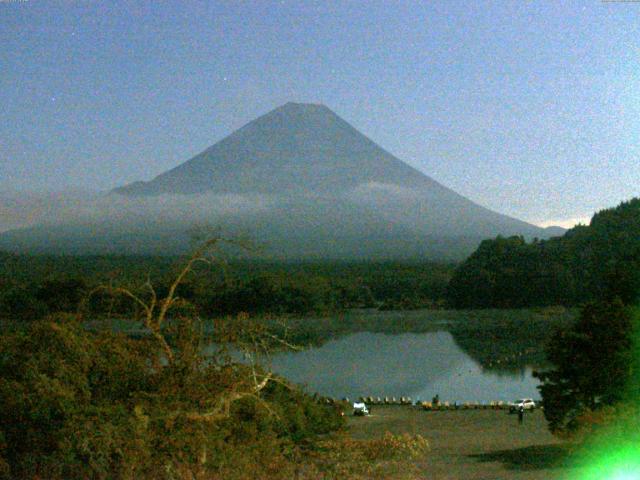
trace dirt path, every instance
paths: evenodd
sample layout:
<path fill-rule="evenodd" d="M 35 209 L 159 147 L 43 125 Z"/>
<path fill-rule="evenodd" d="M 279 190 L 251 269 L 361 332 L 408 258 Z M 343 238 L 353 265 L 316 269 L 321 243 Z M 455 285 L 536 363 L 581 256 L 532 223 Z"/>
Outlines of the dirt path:
<path fill-rule="evenodd" d="M 354 438 L 368 439 L 383 435 L 386 430 L 396 434 L 406 433 L 419 434 L 428 439 L 431 449 L 424 459 L 417 461 L 424 479 L 441 480 L 478 479 L 533 479 L 548 480 L 564 478 L 569 471 L 562 466 L 563 452 L 562 443 L 548 432 L 542 412 L 526 413 L 522 426 L 518 424 L 517 415 L 508 415 L 505 411 L 483 410 L 466 410 L 439 412 L 427 412 L 409 407 L 390 407 L 375 407 L 370 417 L 353 417 L 349 419 L 349 429 Z"/>

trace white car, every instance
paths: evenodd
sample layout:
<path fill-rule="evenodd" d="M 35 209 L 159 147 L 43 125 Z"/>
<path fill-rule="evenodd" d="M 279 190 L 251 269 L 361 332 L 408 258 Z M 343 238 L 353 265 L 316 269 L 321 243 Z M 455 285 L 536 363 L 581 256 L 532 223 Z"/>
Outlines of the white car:
<path fill-rule="evenodd" d="M 353 415 L 356 416 L 362 416 L 369 415 L 370 413 L 365 403 L 361 402 L 357 402 L 353 404 Z"/>
<path fill-rule="evenodd" d="M 532 410 L 536 408 L 535 402 L 531 399 L 519 399 L 509 403 L 509 412 L 514 413 L 521 409 L 526 410 Z"/>

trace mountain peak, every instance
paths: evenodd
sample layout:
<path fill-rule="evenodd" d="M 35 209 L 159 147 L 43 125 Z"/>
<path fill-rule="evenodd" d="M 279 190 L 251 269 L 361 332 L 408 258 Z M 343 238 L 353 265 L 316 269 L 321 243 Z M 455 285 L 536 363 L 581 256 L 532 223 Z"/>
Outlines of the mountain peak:
<path fill-rule="evenodd" d="M 266 117 L 267 118 L 274 115 L 281 115 L 279 114 L 294 116 L 300 118 L 311 117 L 328 117 L 328 116 L 339 119 L 339 116 L 324 104 L 316 103 L 287 102 L 264 115 L 262 118 Z"/>
<path fill-rule="evenodd" d="M 322 110 L 327 111 L 331 111 L 326 105 L 319 103 L 290 102 L 288 102 L 275 109 L 277 110 L 283 109 L 281 110 L 315 111 Z"/>
<path fill-rule="evenodd" d="M 541 238 L 543 230 L 484 209 L 449 189 L 390 154 L 322 104 L 289 102 L 252 121 L 186 162 L 148 182 L 139 182 L 117 189 L 116 193 L 131 196 L 153 196 L 165 194 L 201 194 L 264 195 L 286 199 L 287 206 L 295 198 L 332 198 L 337 211 L 349 210 L 351 203 L 372 205 L 378 216 L 383 209 L 389 214 L 384 218 L 391 225 L 405 220 L 414 231 L 418 225 L 429 225 L 437 232 L 448 231 L 450 235 L 492 236 L 496 233 L 524 233 L 532 231 Z M 300 214 L 304 218 L 311 218 L 306 212 Z"/>
<path fill-rule="evenodd" d="M 116 193 L 128 195 L 186 194 L 207 192 L 220 193 L 281 193 L 289 191 L 320 193 L 346 191 L 367 183 L 390 183 L 410 188 L 437 184 L 431 179 L 385 151 L 323 104 L 288 102 L 252 121 L 195 157 L 147 182 L 140 182 L 116 189 Z"/>

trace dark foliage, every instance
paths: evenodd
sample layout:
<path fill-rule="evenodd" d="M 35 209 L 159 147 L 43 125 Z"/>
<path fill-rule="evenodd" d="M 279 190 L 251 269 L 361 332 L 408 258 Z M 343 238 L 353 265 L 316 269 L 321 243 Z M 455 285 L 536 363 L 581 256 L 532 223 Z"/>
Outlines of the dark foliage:
<path fill-rule="evenodd" d="M 241 387 L 251 376 L 244 366 L 230 363 L 199 363 L 182 355 L 173 366 L 162 366 L 152 340 L 137 340 L 110 333 L 89 333 L 68 316 L 32 322 L 23 329 L 1 336 L 0 344 L 0 478 L 96 479 L 119 478 L 190 478 L 208 472 L 206 479 L 218 473 L 229 479 L 229 471 L 260 472 L 281 464 L 300 446 L 316 436 L 340 428 L 343 420 L 335 409 L 322 405 L 279 379 L 255 396 L 247 396 L 231 404 L 231 410 L 216 421 L 205 414 L 219 399 Z"/>
<path fill-rule="evenodd" d="M 534 373 L 542 382 L 540 389 L 544 403 L 544 413 L 552 432 L 574 431 L 579 425 L 579 418 L 587 411 L 593 411 L 621 401 L 625 395 L 627 386 L 632 374 L 632 349 L 633 327 L 631 310 L 618 299 L 611 301 L 602 301 L 587 304 L 582 311 L 579 319 L 571 329 L 558 331 L 548 346 L 547 353 L 548 360 L 554 365 L 556 369 Z"/>
<path fill-rule="evenodd" d="M 472 255 L 456 269 L 447 290 L 447 297 L 450 304 L 457 308 L 511 308 L 556 305 L 577 305 L 590 300 L 619 297 L 627 304 L 635 301 L 640 290 L 640 199 L 634 199 L 611 209 L 596 213 L 589 226 L 578 226 L 570 230 L 562 237 L 528 243 L 521 237 L 499 238 L 484 241 Z"/>
<path fill-rule="evenodd" d="M 349 263 L 331 262 L 274 264 L 261 262 L 232 264 L 233 274 L 224 275 L 220 272 L 204 271 L 179 286 L 178 295 L 193 304 L 201 315 L 210 317 L 232 315 L 242 312 L 260 315 L 287 315 L 321 314 L 353 308 L 407 309 L 439 307 L 443 305 L 446 288 L 454 266 L 425 263 Z M 181 259 L 168 257 L 60 257 L 7 255 L 4 262 L 0 262 L 0 318 L 19 320 L 35 320 L 56 312 L 75 312 L 81 299 L 98 284 L 110 284 L 116 278 L 133 291 L 141 290 L 139 279 L 149 276 L 161 279 L 155 287 L 159 296 L 165 295 Z M 121 317 L 134 317 L 139 313 L 133 303 L 124 300 L 98 294 L 92 296 L 89 307 L 93 315 Z"/>

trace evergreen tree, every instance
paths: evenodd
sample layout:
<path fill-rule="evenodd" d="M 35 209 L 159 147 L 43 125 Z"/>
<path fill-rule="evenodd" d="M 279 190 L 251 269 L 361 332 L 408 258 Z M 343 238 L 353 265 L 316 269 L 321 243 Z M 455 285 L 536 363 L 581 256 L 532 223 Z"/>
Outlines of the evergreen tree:
<path fill-rule="evenodd" d="M 587 411 L 597 410 L 606 405 L 611 405 L 622 400 L 625 394 L 625 388 L 632 375 L 632 318 L 630 309 L 617 299 L 612 301 L 602 301 L 586 305 L 582 311 L 579 319 L 571 330 L 558 332 L 549 345 L 547 353 L 548 360 L 555 365 L 555 369 L 534 374 L 543 382 L 539 388 L 544 402 L 544 413 L 552 432 L 570 432 L 579 426 L 578 418 Z"/>

